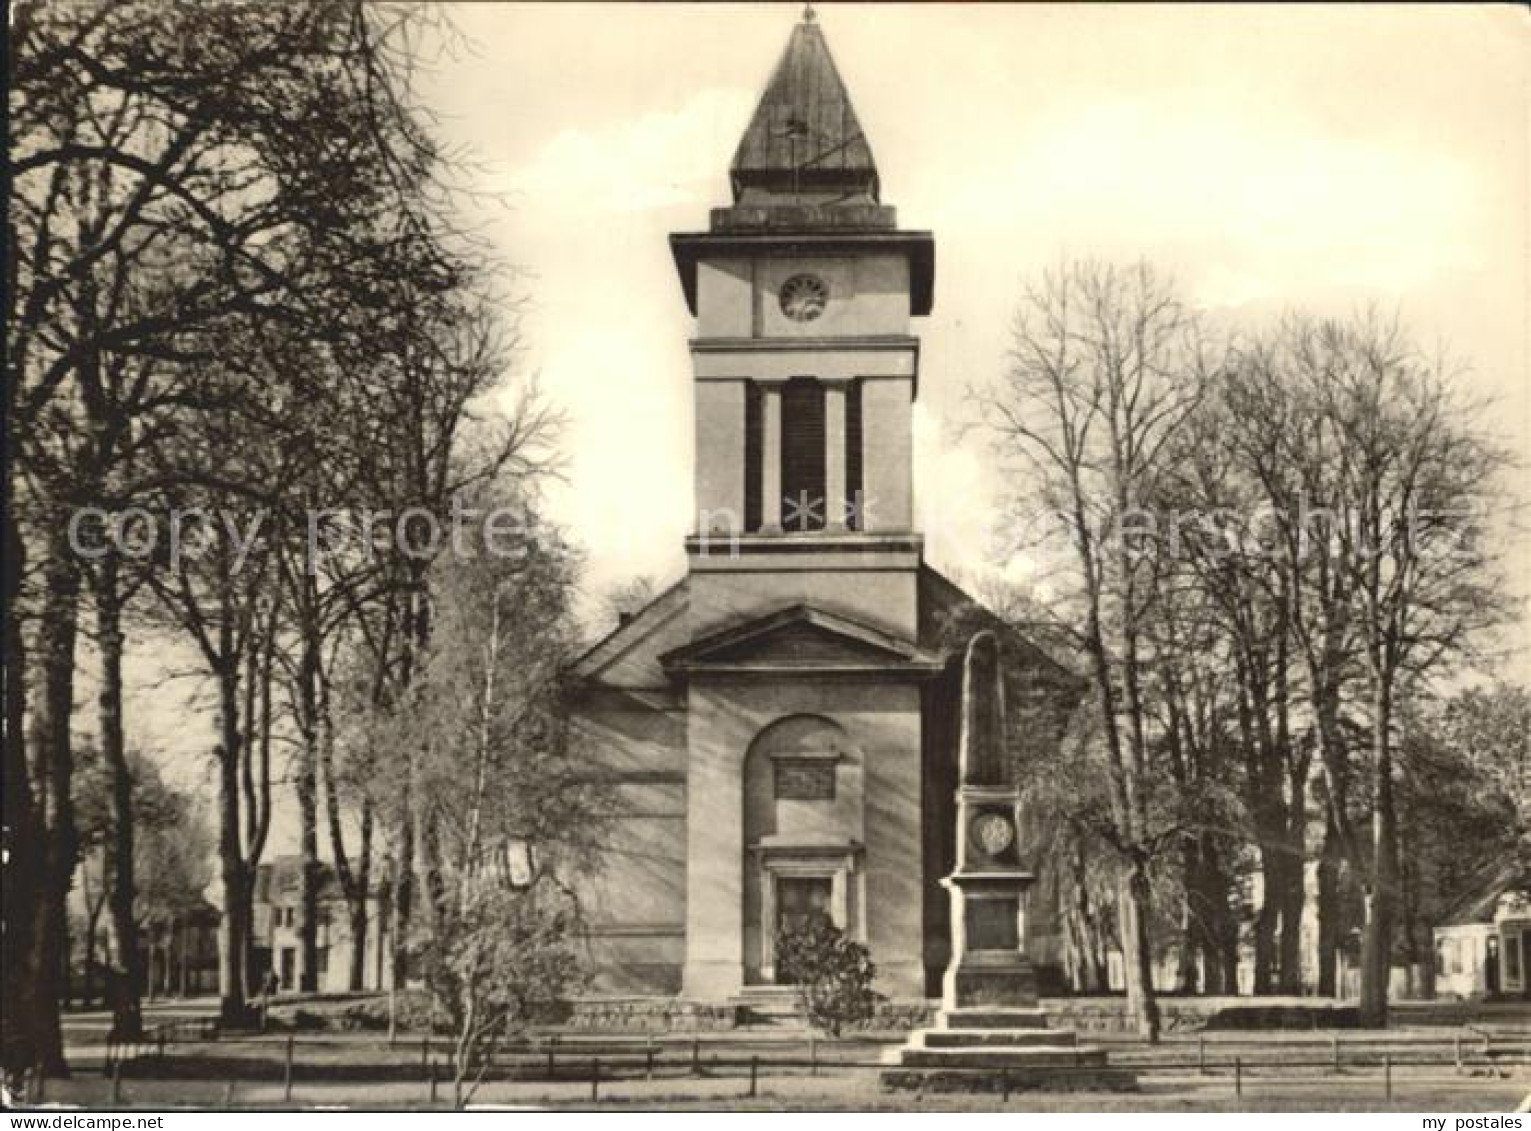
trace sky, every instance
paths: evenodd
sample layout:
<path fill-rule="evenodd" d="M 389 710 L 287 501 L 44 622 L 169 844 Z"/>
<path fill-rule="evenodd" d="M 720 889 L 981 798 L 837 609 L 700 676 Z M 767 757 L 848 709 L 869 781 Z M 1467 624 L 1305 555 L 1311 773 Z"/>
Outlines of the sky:
<path fill-rule="evenodd" d="M 981 440 L 957 438 L 966 389 L 1002 372 L 1011 316 L 1024 280 L 1068 258 L 1146 259 L 1173 274 L 1189 298 L 1212 315 L 1255 326 L 1292 306 L 1344 315 L 1372 303 L 1401 315 L 1428 346 L 1443 341 L 1470 366 L 1473 389 L 1498 399 L 1498 422 L 1517 451 L 1531 450 L 1531 376 L 1528 372 L 1528 22 L 1518 7 L 825 5 L 816 11 L 904 227 L 933 230 L 937 246 L 936 310 L 914 328 L 924 338 L 914 480 L 932 561 L 969 577 L 985 569 L 983 533 L 995 486 Z M 496 250 L 521 268 L 523 367 L 568 414 L 566 481 L 553 492 L 553 511 L 588 549 L 592 593 L 640 573 L 662 580 L 680 573 L 691 504 L 691 399 L 687 316 L 666 241 L 668 232 L 706 228 L 708 207 L 728 202 L 727 163 L 801 9 L 795 4 L 576 5 L 470 4 L 450 8 L 465 49 L 437 59 L 424 89 L 444 135 L 474 157 L 473 186 L 495 200 L 477 211 Z"/>
<path fill-rule="evenodd" d="M 1526 13 L 1517 6 L 1062 6 L 821 4 L 815 9 L 904 228 L 932 230 L 937 244 L 935 311 L 914 325 L 924 344 L 915 426 L 915 492 L 933 564 L 969 578 L 985 570 L 984 533 L 996 486 L 981 439 L 958 436 L 966 389 L 1002 372 L 1012 311 L 1025 280 L 1068 258 L 1146 259 L 1175 275 L 1186 295 L 1213 316 L 1256 326 L 1290 307 L 1344 315 L 1374 302 L 1466 361 L 1471 389 L 1496 400 L 1493 419 L 1515 451 L 1531 454 L 1531 235 L 1528 231 L 1531 41 Z M 789 4 L 488 4 L 446 5 L 457 34 L 451 48 L 436 42 L 420 88 L 441 133 L 461 154 L 482 235 L 517 271 L 522 375 L 534 374 L 567 416 L 565 478 L 551 489 L 549 507 L 586 548 L 591 595 L 640 574 L 662 582 L 680 574 L 691 507 L 691 389 L 688 317 L 666 241 L 669 232 L 705 229 L 709 207 L 728 202 L 727 163 L 801 9 Z M 1504 671 L 1531 680 L 1525 647 Z M 1531 575 L 1523 538 L 1518 551 L 1521 593 Z M 1521 470 L 1513 486 L 1531 498 L 1531 472 Z M 206 750 L 181 721 L 179 741 Z M 138 690 L 163 705 L 163 685 Z"/>

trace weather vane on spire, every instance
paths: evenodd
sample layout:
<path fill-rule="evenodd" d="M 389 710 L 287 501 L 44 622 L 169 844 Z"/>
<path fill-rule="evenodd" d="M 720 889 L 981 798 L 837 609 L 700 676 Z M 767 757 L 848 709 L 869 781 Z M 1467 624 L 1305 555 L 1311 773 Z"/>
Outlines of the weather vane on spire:
<path fill-rule="evenodd" d="M 811 0 L 805 4 L 802 18 L 804 23 L 812 23 L 816 21 L 816 15 Z"/>

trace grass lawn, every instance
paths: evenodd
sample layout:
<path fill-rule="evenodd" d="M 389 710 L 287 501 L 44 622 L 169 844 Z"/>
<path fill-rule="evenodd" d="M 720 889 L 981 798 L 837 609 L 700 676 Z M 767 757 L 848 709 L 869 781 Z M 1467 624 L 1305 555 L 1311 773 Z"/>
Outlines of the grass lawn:
<path fill-rule="evenodd" d="M 574 1108 L 591 1107 L 591 1059 L 602 1058 L 596 1104 L 603 1109 L 709 1109 L 1013 1111 L 1370 1111 L 1501 1112 L 1513 1110 L 1531 1090 L 1531 1052 L 1523 1038 L 1498 1037 L 1493 1068 L 1479 1046 L 1483 1034 L 1423 1026 L 1380 1032 L 1207 1033 L 1203 1050 L 1198 1039 L 1178 1036 L 1154 1047 L 1124 1040 L 1107 1041 L 1112 1065 L 1139 1071 L 1140 1091 L 1128 1094 L 1015 1092 L 1007 1104 L 999 1095 L 923 1095 L 881 1090 L 877 1063 L 895 1038 L 819 1042 L 815 1047 L 820 1071 L 812 1076 L 804 1063 L 810 1051 L 804 1034 L 780 1031 L 705 1034 L 656 1036 L 653 1079 L 646 1078 L 642 1035 L 565 1034 L 557 1046 L 557 1075 L 547 1078 L 545 1046 L 508 1057 L 520 1079 L 491 1081 L 476 1091 L 475 1105 Z M 283 1082 L 289 1035 L 282 1033 L 170 1044 L 163 1063 L 151 1054 L 129 1064 L 116 1088 L 102 1075 L 103 1034 L 83 1025 L 66 1027 L 74 1079 L 48 1082 L 46 1101 L 93 1107 L 280 1107 L 421 1108 L 432 1105 L 419 1035 L 404 1037 L 392 1048 L 380 1034 L 360 1031 L 295 1033 L 292 1099 L 286 1100 Z M 1333 1036 L 1341 1039 L 1346 1067 L 1338 1075 L 1331 1070 Z M 757 1094 L 750 1098 L 748 1059 L 759 1057 Z M 1392 1099 L 1385 1097 L 1383 1053 L 1392 1058 Z M 1463 1036 L 1464 1071 L 1454 1072 L 1451 1054 Z M 443 1080 L 436 1089 L 436 1107 L 448 1105 L 451 1086 Z M 1235 1095 L 1234 1057 L 1242 1059 L 1243 1097 Z M 445 1043 L 438 1037 L 430 1059 L 438 1060 Z M 693 1055 L 702 1063 L 702 1075 L 692 1073 Z M 1202 1055 L 1209 1071 L 1195 1069 Z"/>
<path fill-rule="evenodd" d="M 1531 1090 L 1531 1073 L 1509 1078 L 1456 1077 L 1448 1073 L 1395 1071 L 1392 1102 L 1385 1100 L 1381 1073 L 1357 1072 L 1338 1077 L 1265 1071 L 1245 1073 L 1242 1099 L 1236 1097 L 1230 1076 L 1146 1076 L 1137 1094 L 1016 1092 L 1006 1104 L 998 1095 L 918 1095 L 882 1092 L 874 1071 L 827 1069 L 820 1075 L 761 1075 L 756 1097 L 749 1098 L 747 1074 L 736 1071 L 702 1077 L 633 1078 L 601 1083 L 593 1104 L 589 1082 L 493 1082 L 480 1087 L 472 1102 L 477 1106 L 631 1109 L 1026 1111 L 1380 1111 L 1501 1112 L 1513 1110 Z M 364 1081 L 298 1080 L 287 1103 L 281 1082 L 266 1080 L 123 1079 L 117 1104 L 112 1103 L 112 1082 L 97 1075 L 80 1073 L 74 1080 L 49 1082 L 47 1101 L 96 1108 L 236 1107 L 240 1108 L 329 1107 L 414 1109 L 431 1107 L 428 1085 L 421 1079 Z M 437 1107 L 447 1107 L 449 1086 L 443 1082 L 437 1093 Z"/>

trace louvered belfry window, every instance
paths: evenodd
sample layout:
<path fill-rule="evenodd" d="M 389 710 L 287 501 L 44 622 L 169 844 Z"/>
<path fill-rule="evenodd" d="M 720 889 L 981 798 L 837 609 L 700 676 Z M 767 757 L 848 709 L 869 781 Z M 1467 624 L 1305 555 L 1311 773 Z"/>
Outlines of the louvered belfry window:
<path fill-rule="evenodd" d="M 782 442 L 781 446 L 782 526 L 789 533 L 822 530 L 825 526 L 827 509 L 825 451 L 825 389 L 815 380 L 800 378 L 787 382 L 782 395 Z"/>
<path fill-rule="evenodd" d="M 751 380 L 746 386 L 744 432 L 744 529 L 751 532 L 760 531 L 763 522 L 762 501 L 762 396 L 760 386 Z"/>
<path fill-rule="evenodd" d="M 845 467 L 846 471 L 846 506 L 844 512 L 849 530 L 865 530 L 863 513 L 864 501 L 862 386 L 861 380 L 851 382 L 847 392 L 845 437 L 846 441 Z"/>
<path fill-rule="evenodd" d="M 780 528 L 790 533 L 825 530 L 828 517 L 826 435 L 826 397 L 824 385 L 813 378 L 794 378 L 782 387 L 780 410 Z M 743 425 L 744 529 L 755 533 L 764 528 L 764 393 L 761 385 L 751 380 L 746 387 Z M 846 388 L 844 429 L 845 519 L 851 530 L 864 530 L 863 418 L 861 381 L 853 381 Z"/>

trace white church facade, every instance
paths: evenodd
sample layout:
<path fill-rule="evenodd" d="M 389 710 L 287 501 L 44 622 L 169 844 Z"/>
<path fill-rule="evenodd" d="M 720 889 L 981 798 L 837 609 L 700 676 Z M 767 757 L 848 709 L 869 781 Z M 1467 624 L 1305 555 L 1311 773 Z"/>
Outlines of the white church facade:
<path fill-rule="evenodd" d="M 994 620 L 926 562 L 915 521 L 911 418 L 921 379 L 916 323 L 934 304 L 934 237 L 901 228 L 883 199 L 875 162 L 818 26 L 809 15 L 795 29 L 731 163 L 732 203 L 713 210 L 707 230 L 671 236 L 680 294 L 696 322 L 691 344 L 695 414 L 695 519 L 685 575 L 578 661 L 575 715 L 583 746 L 614 801 L 607 846 L 587 893 L 588 945 L 597 989 L 720 1001 L 777 981 L 773 950 L 777 930 L 816 910 L 869 947 L 884 995 L 907 1001 L 934 993 L 948 958 L 948 898 L 938 883 L 952 868 L 961 649 L 972 632 Z M 1015 716 L 1030 720 L 1016 741 L 1055 742 L 1079 687 L 1072 674 L 1013 632 L 1004 634 Z"/>

